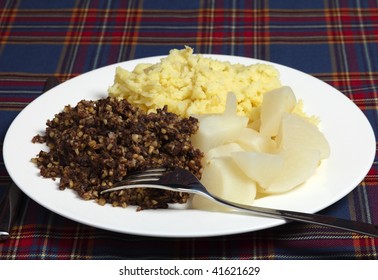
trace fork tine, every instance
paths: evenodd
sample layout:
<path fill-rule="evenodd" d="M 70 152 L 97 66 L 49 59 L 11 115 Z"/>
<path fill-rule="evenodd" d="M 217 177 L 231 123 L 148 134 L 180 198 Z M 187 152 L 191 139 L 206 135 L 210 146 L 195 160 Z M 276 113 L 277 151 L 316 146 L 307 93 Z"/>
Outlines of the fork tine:
<path fill-rule="evenodd" d="M 146 169 L 148 170 L 134 172 L 127 176 L 126 179 L 126 180 L 120 182 L 120 184 L 122 184 L 126 182 L 139 182 L 153 180 L 155 181 L 160 179 L 159 178 L 167 171 L 165 168 L 157 168 L 153 169 Z"/>
<path fill-rule="evenodd" d="M 167 168 L 152 168 L 148 169 L 139 171 L 132 172 L 131 174 L 143 174 L 148 173 L 163 172 L 167 171 Z"/>
<path fill-rule="evenodd" d="M 167 169 L 165 168 L 157 168 L 153 169 L 146 169 L 148 170 L 134 172 L 127 176 L 127 179 L 141 178 L 145 177 L 158 176 L 162 176 L 165 171 L 166 173 Z"/>
<path fill-rule="evenodd" d="M 148 170 L 134 172 L 129 175 L 126 176 L 126 179 L 121 181 L 114 184 L 112 188 L 105 190 L 101 191 L 101 194 L 108 192 L 119 190 L 120 190 L 126 185 L 145 184 L 152 183 L 150 184 L 156 183 L 167 170 L 166 168 L 154 168 L 152 169 L 146 169 Z"/>

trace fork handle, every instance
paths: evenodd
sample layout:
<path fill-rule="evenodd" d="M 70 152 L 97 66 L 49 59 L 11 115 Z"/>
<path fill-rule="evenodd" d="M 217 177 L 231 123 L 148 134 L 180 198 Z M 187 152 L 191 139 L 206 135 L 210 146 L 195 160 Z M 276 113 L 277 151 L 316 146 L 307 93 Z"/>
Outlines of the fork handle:
<path fill-rule="evenodd" d="M 252 206 L 235 203 L 228 201 L 222 199 L 213 195 L 201 193 L 207 197 L 219 203 L 239 210 L 243 210 L 254 213 L 269 217 L 279 218 L 283 218 L 287 220 L 296 221 L 315 224 L 349 231 L 358 233 L 372 237 L 378 238 L 378 226 L 372 224 L 339 218 L 324 215 L 284 210 L 273 209 L 256 206 Z"/>

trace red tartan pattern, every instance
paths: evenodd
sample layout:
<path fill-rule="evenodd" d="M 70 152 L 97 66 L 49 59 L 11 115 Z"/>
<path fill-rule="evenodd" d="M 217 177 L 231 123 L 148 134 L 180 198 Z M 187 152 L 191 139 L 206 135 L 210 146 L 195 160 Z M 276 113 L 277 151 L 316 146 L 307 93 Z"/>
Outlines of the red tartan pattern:
<path fill-rule="evenodd" d="M 250 1 L 71 1 L 49 1 L 3 0 L 0 10 L 0 149 L 7 129 L 20 110 L 40 95 L 46 78 L 52 74 L 64 81 L 91 70 L 113 63 L 143 57 L 167 54 L 170 49 L 188 45 L 194 48 L 195 52 L 244 56 L 272 61 L 302 70 L 334 86 L 346 95 L 366 114 L 377 136 L 378 120 L 378 7 L 375 1 Z M 357 259 L 378 259 L 377 239 L 313 225 L 293 223 L 270 229 L 237 235 L 207 238 L 168 239 L 127 235 L 110 232 L 77 223 L 57 215 L 25 197 L 24 206 L 7 242 L 0 244 L 0 259 Z M 354 191 L 338 202 L 321 212 L 378 224 L 378 167 L 376 158 L 373 166 L 363 181 Z M 10 182 L 0 151 L 0 186 Z"/>

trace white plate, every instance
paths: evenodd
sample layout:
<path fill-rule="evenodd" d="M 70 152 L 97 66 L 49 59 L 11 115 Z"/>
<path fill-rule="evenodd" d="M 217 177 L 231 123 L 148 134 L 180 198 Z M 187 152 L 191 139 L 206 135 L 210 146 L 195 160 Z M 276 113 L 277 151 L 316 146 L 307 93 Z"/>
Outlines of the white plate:
<path fill-rule="evenodd" d="M 58 214 L 81 223 L 112 231 L 131 234 L 164 237 L 198 237 L 224 235 L 254 231 L 284 224 L 283 220 L 236 213 L 217 213 L 194 210 L 182 210 L 178 209 L 135 211 L 134 206 L 125 209 L 108 206 L 102 207 L 92 201 L 83 201 L 71 190 L 59 191 L 57 182 L 39 177 L 39 169 L 30 161 L 44 146 L 40 144 L 32 144 L 31 140 L 33 136 L 44 131 L 46 120 L 51 118 L 68 104 L 74 105 L 82 99 L 97 99 L 107 96 L 107 89 L 113 82 L 116 66 L 121 66 L 131 71 L 139 63 L 158 63 L 162 57 L 152 57 L 115 64 L 92 71 L 72 79 L 56 87 L 42 95 L 26 107 L 17 117 L 9 128 L 4 141 L 3 154 L 6 167 L 11 177 L 24 193 L 41 205 Z M 360 183 L 371 167 L 375 153 L 375 139 L 373 131 L 367 119 L 357 106 L 336 89 L 317 79 L 299 71 L 280 65 L 248 58 L 218 55 L 210 55 L 214 58 L 247 65 L 261 62 L 273 65 L 280 71 L 282 83 L 292 87 L 297 97 L 303 99 L 306 112 L 319 116 L 322 121 L 321 128 L 330 143 L 331 156 L 318 170 L 316 174 L 304 185 L 286 194 L 267 197 L 256 201 L 256 205 L 314 213 L 332 204 L 346 195 Z"/>

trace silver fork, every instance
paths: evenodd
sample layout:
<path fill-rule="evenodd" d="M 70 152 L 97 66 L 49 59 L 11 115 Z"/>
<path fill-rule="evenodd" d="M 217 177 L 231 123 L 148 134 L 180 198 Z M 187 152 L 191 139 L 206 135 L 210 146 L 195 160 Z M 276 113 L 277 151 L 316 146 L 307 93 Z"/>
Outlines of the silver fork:
<path fill-rule="evenodd" d="M 372 224 L 349 220 L 323 215 L 275 209 L 247 205 L 231 202 L 211 194 L 199 180 L 190 172 L 180 168 L 175 168 L 172 170 L 167 170 L 163 168 L 158 168 L 134 173 L 126 177 L 126 179 L 118 183 L 113 187 L 102 191 L 101 194 L 108 192 L 116 191 L 124 189 L 137 188 L 145 187 L 146 188 L 155 188 L 179 192 L 186 192 L 201 195 L 223 205 L 240 210 L 246 211 L 264 216 L 315 224 L 344 230 L 358 233 L 372 237 L 378 238 L 378 226 Z"/>

